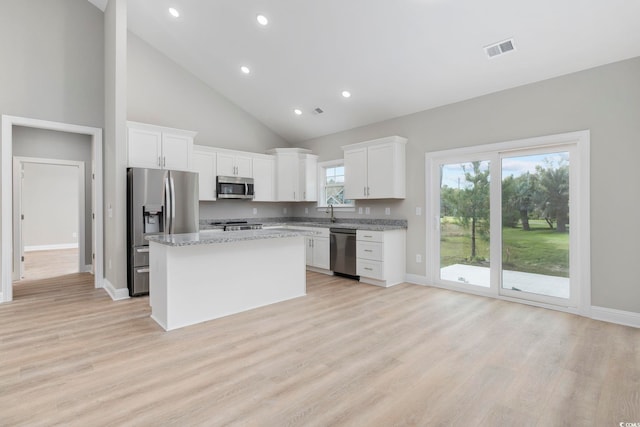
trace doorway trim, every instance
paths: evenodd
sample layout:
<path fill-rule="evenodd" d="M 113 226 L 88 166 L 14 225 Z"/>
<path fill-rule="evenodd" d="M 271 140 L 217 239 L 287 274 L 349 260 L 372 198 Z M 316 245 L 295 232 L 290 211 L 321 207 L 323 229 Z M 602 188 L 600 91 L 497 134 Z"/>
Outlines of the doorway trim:
<path fill-rule="evenodd" d="M 83 161 L 64 160 L 27 157 L 16 157 L 13 158 L 13 198 L 14 202 L 13 211 L 13 218 L 19 218 L 23 210 L 22 205 L 21 197 L 24 190 L 20 174 L 23 169 L 22 167 L 25 163 L 38 164 L 45 164 L 66 167 L 77 167 L 78 191 L 78 272 L 86 272 L 91 271 L 91 265 L 87 270 L 86 259 L 86 241 L 85 222 L 86 212 L 85 165 Z M 13 254 L 13 281 L 22 279 L 24 264 L 20 259 L 24 252 L 23 229 L 23 220 L 15 220 L 13 224 L 14 249 Z"/>
<path fill-rule="evenodd" d="M 1 260 L 0 265 L 1 285 L 0 302 L 8 302 L 13 300 L 12 272 L 13 250 L 13 240 L 12 236 L 13 224 L 13 187 L 12 183 L 13 171 L 13 126 L 18 126 L 89 135 L 91 137 L 93 177 L 92 184 L 93 204 L 92 208 L 93 212 L 92 240 L 94 259 L 94 288 L 103 288 L 104 265 L 103 258 L 103 179 L 102 146 L 102 129 L 98 128 L 15 116 L 2 115 L 2 124 L 0 146 L 1 155 L 0 162 L 2 182 L 0 188 L 0 199 L 2 204 L 0 220 L 1 240 Z"/>

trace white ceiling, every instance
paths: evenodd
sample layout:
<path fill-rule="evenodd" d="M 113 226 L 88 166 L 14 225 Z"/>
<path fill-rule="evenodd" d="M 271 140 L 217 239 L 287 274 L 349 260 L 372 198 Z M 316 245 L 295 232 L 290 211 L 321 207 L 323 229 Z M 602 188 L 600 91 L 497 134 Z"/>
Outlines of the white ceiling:
<path fill-rule="evenodd" d="M 320 0 L 128 0 L 128 21 L 130 30 L 207 83 L 290 142 L 296 142 L 467 99 L 513 87 L 640 55 L 640 0 Z M 509 38 L 514 38 L 515 51 L 490 59 L 486 57 L 483 47 Z M 268 27 L 259 27 L 255 18 L 260 12 L 270 19 Z M 182 13 L 178 19 L 172 18 L 167 11 L 171 5 Z M 247 77 L 238 70 L 241 65 L 248 65 L 253 72 Z M 350 99 L 341 98 L 343 88 L 353 93 Z M 311 112 L 320 106 L 325 112 L 319 116 Z M 300 108 L 305 114 L 295 117 L 293 108 Z"/>

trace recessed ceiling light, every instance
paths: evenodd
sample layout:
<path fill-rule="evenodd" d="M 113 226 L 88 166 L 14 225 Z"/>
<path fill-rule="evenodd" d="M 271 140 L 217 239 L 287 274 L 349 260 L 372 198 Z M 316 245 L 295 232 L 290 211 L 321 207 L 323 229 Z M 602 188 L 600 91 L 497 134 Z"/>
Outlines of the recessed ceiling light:
<path fill-rule="evenodd" d="M 246 74 L 250 74 L 251 71 L 250 70 L 247 66 L 241 66 L 240 69 L 242 73 Z"/>
<path fill-rule="evenodd" d="M 345 90 L 343 91 L 341 92 L 343 93 L 341 93 L 344 98 L 348 98 L 351 97 L 351 93 L 349 91 Z"/>
<path fill-rule="evenodd" d="M 181 15 L 180 14 L 177 9 L 176 9 L 172 7 L 170 9 L 169 7 L 169 12 L 173 17 L 177 18 Z"/>
<path fill-rule="evenodd" d="M 266 26 L 268 23 L 269 22 L 267 17 L 261 14 L 257 15 L 256 19 L 259 24 L 263 26 Z"/>
<path fill-rule="evenodd" d="M 300 115 L 302 115 L 302 110 L 296 108 L 296 109 L 293 110 L 294 113 L 299 116 Z"/>

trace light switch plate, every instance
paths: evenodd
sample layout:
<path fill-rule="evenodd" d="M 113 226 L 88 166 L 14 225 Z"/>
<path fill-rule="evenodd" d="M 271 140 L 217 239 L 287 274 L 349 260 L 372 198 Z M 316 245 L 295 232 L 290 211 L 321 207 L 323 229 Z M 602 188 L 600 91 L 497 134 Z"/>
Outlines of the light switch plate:
<path fill-rule="evenodd" d="M 253 213 L 255 216 L 258 212 L 258 209 L 254 207 L 253 209 Z"/>
<path fill-rule="evenodd" d="M 365 207 L 365 214 L 368 215 L 370 214 L 370 207 Z"/>
<path fill-rule="evenodd" d="M 358 209 L 358 214 L 362 215 L 363 213 L 363 209 L 364 208 L 360 207 Z"/>
<path fill-rule="evenodd" d="M 309 209 L 307 208 L 305 208 L 305 214 L 308 214 L 309 213 Z"/>
<path fill-rule="evenodd" d="M 416 207 L 415 210 L 415 214 L 416 216 L 420 216 L 422 215 L 422 211 L 421 207 Z"/>
<path fill-rule="evenodd" d="M 422 258 L 421 254 L 416 254 L 416 263 L 420 263 L 422 262 Z"/>
<path fill-rule="evenodd" d="M 283 208 L 283 213 L 286 214 L 287 212 L 287 208 L 285 208 L 287 207 Z"/>
<path fill-rule="evenodd" d="M 391 210 L 390 207 L 386 207 L 385 210 L 385 215 L 389 215 L 391 214 Z"/>

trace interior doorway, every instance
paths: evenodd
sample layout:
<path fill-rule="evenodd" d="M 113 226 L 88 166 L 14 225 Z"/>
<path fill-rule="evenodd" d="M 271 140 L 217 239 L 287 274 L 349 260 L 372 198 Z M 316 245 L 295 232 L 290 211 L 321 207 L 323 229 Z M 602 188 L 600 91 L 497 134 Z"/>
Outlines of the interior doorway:
<path fill-rule="evenodd" d="M 14 249 L 13 226 L 14 219 L 13 180 L 13 134 L 15 126 L 88 135 L 91 141 L 91 169 L 90 173 L 92 193 L 91 208 L 91 229 L 92 240 L 91 263 L 94 276 L 94 285 L 97 289 L 102 287 L 104 274 L 103 247 L 103 208 L 102 129 L 98 128 L 14 116 L 2 115 L 0 171 L 1 175 L 1 225 L 0 229 L 1 249 L 1 288 L 0 301 L 4 302 L 13 301 L 13 257 Z"/>
<path fill-rule="evenodd" d="M 85 205 L 85 163 L 80 161 L 22 157 L 14 157 L 13 197 L 14 201 L 14 242 L 13 281 L 33 280 L 60 276 L 73 273 L 91 271 L 91 254 L 86 249 L 86 241 L 91 247 L 91 236 L 85 236 L 85 219 L 91 215 L 90 205 Z"/>

